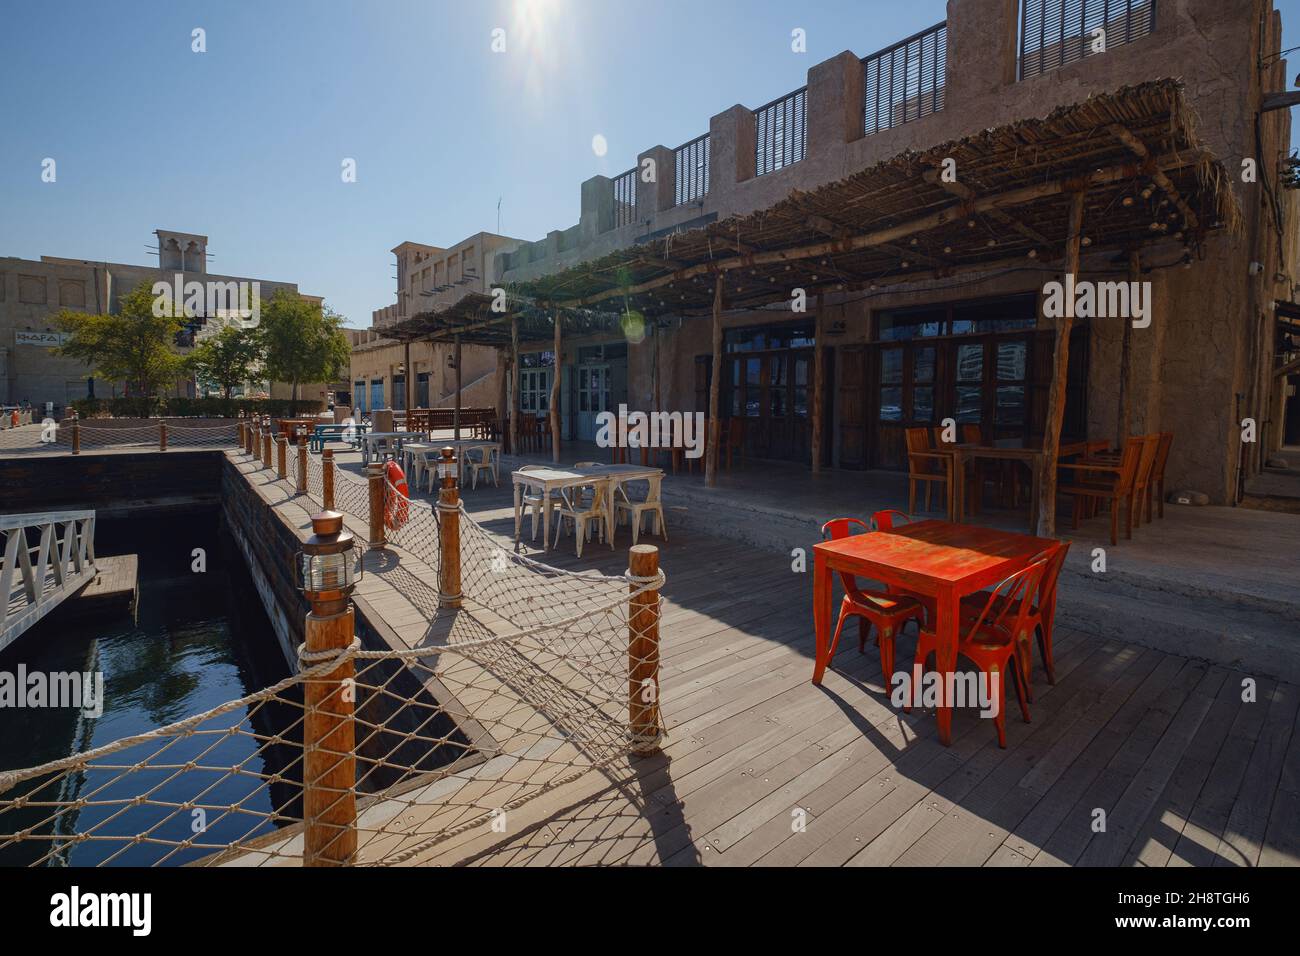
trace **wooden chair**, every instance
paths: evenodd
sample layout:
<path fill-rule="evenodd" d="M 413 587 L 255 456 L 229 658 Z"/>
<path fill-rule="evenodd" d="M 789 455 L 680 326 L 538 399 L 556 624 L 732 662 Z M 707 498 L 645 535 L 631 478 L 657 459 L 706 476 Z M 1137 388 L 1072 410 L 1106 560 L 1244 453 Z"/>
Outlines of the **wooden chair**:
<path fill-rule="evenodd" d="M 932 486 L 936 483 L 941 485 L 946 501 L 953 461 L 952 455 L 931 450 L 928 428 L 907 428 L 905 432 L 909 469 L 909 513 L 916 513 L 916 493 L 918 481 L 925 484 L 925 510 L 930 510 Z"/>
<path fill-rule="evenodd" d="M 895 637 L 909 620 L 915 620 L 919 630 L 922 624 L 923 608 L 919 601 L 911 597 L 860 588 L 853 574 L 839 571 L 840 580 L 845 592 L 827 659 L 829 663 L 833 657 L 845 622 L 851 616 L 859 617 L 859 651 L 863 653 L 871 627 L 875 626 L 886 692 L 890 690 L 894 671 Z M 871 528 L 858 518 L 838 518 L 825 523 L 822 528 L 823 539 L 838 540 L 850 535 L 852 526 L 857 526 L 865 531 Z"/>
<path fill-rule="evenodd" d="M 976 665 L 984 677 L 987 687 L 993 675 L 1007 675 L 1014 683 L 1023 721 L 1030 722 L 1027 698 L 1030 654 L 1028 623 L 1032 602 L 1051 557 L 1048 552 L 1036 556 L 1023 568 L 1006 579 L 989 593 L 982 608 L 972 619 L 961 621 L 957 653 Z M 922 627 L 915 652 L 913 674 L 921 673 L 937 646 L 937 636 L 934 630 Z M 994 722 L 1000 748 L 1006 748 L 1004 689 L 1000 676 L 993 703 L 996 708 Z M 913 696 L 919 688 L 913 687 Z"/>
<path fill-rule="evenodd" d="M 1145 442 L 1135 478 L 1132 506 L 1134 510 L 1134 525 L 1140 527 L 1144 520 L 1150 523 L 1150 485 L 1159 446 L 1160 437 L 1157 433 L 1144 436 Z M 1146 515 L 1144 519 L 1144 505 L 1146 509 Z"/>
<path fill-rule="evenodd" d="M 1165 498 L 1165 470 L 1174 436 L 1172 432 L 1163 432 L 1158 435 L 1159 443 L 1157 449 L 1150 481 L 1148 485 L 1147 520 L 1150 521 L 1152 517 L 1152 504 L 1151 499 L 1154 495 L 1157 516 L 1163 520 L 1164 514 L 1163 506 Z"/>
<path fill-rule="evenodd" d="M 1072 529 L 1078 530 L 1080 517 L 1087 504 L 1109 503 L 1111 513 L 1110 539 L 1113 546 L 1118 544 L 1118 522 L 1121 505 L 1125 514 L 1125 535 L 1128 540 L 1132 538 L 1134 487 L 1140 461 L 1147 443 L 1144 437 L 1133 437 L 1127 441 L 1119 461 L 1114 463 L 1097 460 L 1088 460 L 1073 463 L 1057 462 L 1057 468 L 1075 473 L 1073 477 L 1058 487 L 1058 493 L 1073 496 Z"/>

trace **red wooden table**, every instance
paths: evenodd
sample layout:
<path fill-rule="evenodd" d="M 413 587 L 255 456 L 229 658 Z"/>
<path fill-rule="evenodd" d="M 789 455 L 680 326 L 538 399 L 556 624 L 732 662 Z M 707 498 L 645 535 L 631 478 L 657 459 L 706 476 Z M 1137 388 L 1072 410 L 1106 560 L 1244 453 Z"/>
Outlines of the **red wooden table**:
<path fill-rule="evenodd" d="M 820 685 L 827 665 L 832 607 L 832 573 L 842 571 L 896 587 L 933 599 L 936 609 L 936 669 L 942 676 L 956 672 L 960 598 L 996 585 L 1040 553 L 1060 547 L 1059 541 L 982 527 L 929 520 L 904 525 L 888 532 L 878 531 L 814 545 L 813 609 L 816 640 L 816 659 L 813 682 Z M 941 743 L 950 744 L 952 712 L 945 676 L 943 703 L 938 709 L 938 724 Z"/>

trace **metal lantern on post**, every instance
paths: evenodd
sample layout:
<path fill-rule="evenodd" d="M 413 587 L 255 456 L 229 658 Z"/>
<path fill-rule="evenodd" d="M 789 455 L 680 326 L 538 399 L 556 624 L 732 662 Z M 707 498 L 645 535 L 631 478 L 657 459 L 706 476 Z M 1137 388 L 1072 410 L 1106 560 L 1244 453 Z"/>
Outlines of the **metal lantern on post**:
<path fill-rule="evenodd" d="M 352 864 L 357 848 L 356 830 L 354 692 L 355 664 L 347 657 L 329 672 L 304 681 L 303 773 L 304 866 L 336 866 Z M 303 544 L 300 559 L 301 588 L 312 607 L 306 619 L 304 643 L 298 652 L 302 671 L 336 658 L 354 645 L 354 611 L 348 599 L 364 573 L 353 535 L 343 528 L 343 517 L 339 512 L 326 511 L 310 516 L 314 534 Z"/>

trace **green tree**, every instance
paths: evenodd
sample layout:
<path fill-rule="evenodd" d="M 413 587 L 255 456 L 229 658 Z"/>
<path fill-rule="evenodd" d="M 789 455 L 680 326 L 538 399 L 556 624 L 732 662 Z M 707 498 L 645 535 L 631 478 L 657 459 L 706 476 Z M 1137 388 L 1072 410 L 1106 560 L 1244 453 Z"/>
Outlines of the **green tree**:
<path fill-rule="evenodd" d="M 181 308 L 155 308 L 156 300 L 150 283 L 146 282 L 120 299 L 118 312 L 114 314 L 93 314 L 64 309 L 54 317 L 56 324 L 70 335 L 68 341 L 56 349 L 56 353 L 79 359 L 91 367 L 88 374 L 125 383 L 130 395 L 140 401 L 140 413 L 147 414 L 153 412 L 160 390 L 173 385 L 184 372 L 184 361 L 176 347 L 176 337 L 185 325 Z"/>
<path fill-rule="evenodd" d="M 282 289 L 262 305 L 258 336 L 262 349 L 265 375 L 271 380 L 292 383 L 291 415 L 296 415 L 300 384 L 336 380 L 344 375 L 350 360 L 350 347 L 342 328 L 343 317 L 324 306 Z"/>
<path fill-rule="evenodd" d="M 232 398 L 234 388 L 244 384 L 254 376 L 262 360 L 262 345 L 256 329 L 248 329 L 235 325 L 227 325 L 214 335 L 199 343 L 189 357 L 188 361 L 198 383 L 218 385 L 222 390 L 227 401 Z"/>

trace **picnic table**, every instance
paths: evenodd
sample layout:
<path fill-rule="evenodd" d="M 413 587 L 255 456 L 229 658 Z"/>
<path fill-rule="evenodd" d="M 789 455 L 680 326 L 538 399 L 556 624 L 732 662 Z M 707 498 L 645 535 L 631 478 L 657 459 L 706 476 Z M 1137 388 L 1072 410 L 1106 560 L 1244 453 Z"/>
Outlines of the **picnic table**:
<path fill-rule="evenodd" d="M 311 450 L 318 453 L 322 451 L 327 441 L 345 441 L 355 447 L 359 442 L 359 437 L 368 431 L 369 426 L 363 422 L 350 425 L 346 424 L 319 424 L 315 427 L 309 443 Z"/>
<path fill-rule="evenodd" d="M 614 542 L 614 497 L 628 483 L 663 475 L 662 469 L 628 464 L 576 468 L 542 468 L 512 472 L 516 550 L 519 544 L 522 520 L 522 501 L 524 489 L 529 488 L 541 494 L 544 503 L 543 548 L 549 550 L 549 529 L 554 497 L 562 497 L 570 489 L 595 485 L 603 491 L 606 508 L 606 522 L 611 548 Z"/>
<path fill-rule="evenodd" d="M 426 432 L 410 431 L 384 432 L 370 431 L 359 437 L 363 458 L 363 465 L 369 465 L 371 458 L 385 453 L 391 448 L 396 456 L 400 456 L 403 445 L 407 442 L 413 442 L 419 440 L 426 440 L 428 436 Z"/>
<path fill-rule="evenodd" d="M 948 677 L 956 671 L 961 598 L 995 586 L 1045 551 L 1052 552 L 1063 545 L 1058 541 L 984 527 L 933 520 L 925 520 L 882 530 L 819 543 L 814 546 L 813 604 L 816 656 L 812 683 L 820 685 L 829 659 L 829 635 L 832 612 L 832 573 L 845 572 L 889 585 L 902 591 L 933 599 L 936 609 L 936 634 L 935 669 L 942 676 L 945 690 L 937 714 L 940 741 L 947 746 L 951 741 L 952 701 L 947 697 Z"/>

